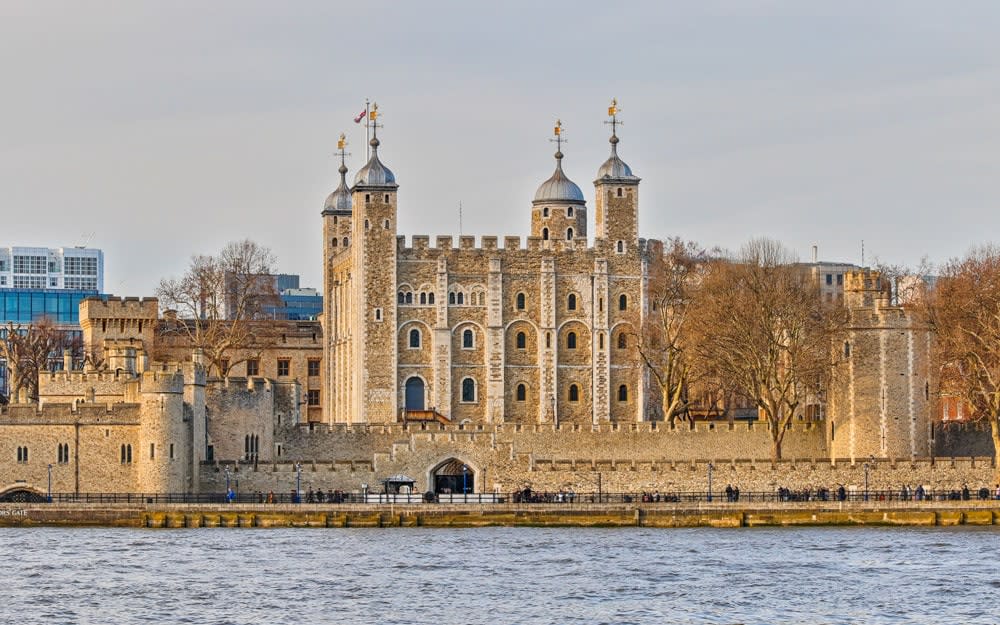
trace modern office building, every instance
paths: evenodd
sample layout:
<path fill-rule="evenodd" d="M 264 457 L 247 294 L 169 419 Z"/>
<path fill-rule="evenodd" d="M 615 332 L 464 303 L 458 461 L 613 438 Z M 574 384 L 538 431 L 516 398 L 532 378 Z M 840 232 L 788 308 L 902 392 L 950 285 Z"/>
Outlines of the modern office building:
<path fill-rule="evenodd" d="M 0 247 L 0 289 L 39 289 L 82 291 L 90 293 L 102 292 L 104 288 L 103 279 L 103 252 L 99 249 L 79 247 L 49 248 L 38 247 Z"/>

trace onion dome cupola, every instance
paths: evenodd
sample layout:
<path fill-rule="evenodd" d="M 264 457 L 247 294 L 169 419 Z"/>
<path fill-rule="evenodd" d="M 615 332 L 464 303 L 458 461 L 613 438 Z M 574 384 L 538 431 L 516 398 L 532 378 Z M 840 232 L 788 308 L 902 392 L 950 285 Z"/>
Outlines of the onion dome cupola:
<path fill-rule="evenodd" d="M 380 142 L 377 136 L 377 130 L 380 125 L 376 122 L 379 114 L 376 103 L 369 115 L 372 137 L 369 143 L 371 154 L 369 160 L 357 173 L 355 177 L 355 187 L 398 187 L 393 172 L 381 162 L 378 156 L 378 149 Z"/>
<path fill-rule="evenodd" d="M 612 125 L 612 135 L 609 140 L 611 147 L 611 156 L 599 167 L 595 184 L 603 182 L 637 183 L 641 180 L 634 176 L 631 169 L 619 156 L 617 152 L 617 145 L 619 141 L 616 131 L 618 125 L 623 123 L 617 119 L 618 108 L 617 101 L 613 100 L 608 112 L 611 120 L 605 123 Z"/>
<path fill-rule="evenodd" d="M 566 176 L 562 168 L 563 155 L 560 144 L 564 143 L 562 122 L 557 120 L 552 141 L 557 142 L 557 150 L 555 154 L 556 168 L 552 176 L 541 184 L 537 190 L 533 200 L 531 232 L 533 237 L 540 237 L 543 241 L 554 240 L 573 240 L 587 236 L 586 226 L 587 222 L 585 198 L 580 188 Z"/>
<path fill-rule="evenodd" d="M 338 169 L 340 176 L 340 182 L 337 188 L 327 197 L 322 215 L 350 215 L 352 208 L 351 192 L 346 183 L 346 174 L 348 170 L 345 163 L 346 151 L 345 152 L 346 142 L 345 136 L 342 132 L 338 141 L 338 151 L 341 158 L 341 163 Z"/>
<path fill-rule="evenodd" d="M 557 121 L 554 131 L 556 141 L 558 145 L 555 155 L 556 163 L 556 168 L 552 176 L 541 184 L 536 192 L 533 203 L 537 204 L 547 202 L 565 202 L 584 203 L 585 199 L 579 187 L 566 176 L 562 168 L 563 153 L 561 151 L 561 144 L 564 140 L 562 136 L 562 126 L 561 121 Z"/>

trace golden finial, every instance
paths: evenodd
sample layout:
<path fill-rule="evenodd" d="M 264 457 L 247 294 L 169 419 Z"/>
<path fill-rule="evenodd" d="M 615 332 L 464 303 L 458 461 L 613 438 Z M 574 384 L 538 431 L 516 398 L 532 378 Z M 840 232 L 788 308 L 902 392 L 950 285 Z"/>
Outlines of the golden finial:
<path fill-rule="evenodd" d="M 346 146 L 346 138 L 345 133 L 341 133 L 338 140 L 337 145 L 337 149 L 343 151 Z"/>
<path fill-rule="evenodd" d="M 561 135 L 562 125 L 561 120 L 557 120 L 557 121 L 554 128 L 554 135 L 558 137 L 559 136 Z"/>
<path fill-rule="evenodd" d="M 617 113 L 617 101 L 614 97 L 611 104 L 608 109 L 608 117 L 615 117 Z"/>
<path fill-rule="evenodd" d="M 617 114 L 620 110 L 618 106 L 617 99 L 613 97 L 611 105 L 608 108 L 608 116 L 611 118 L 610 121 L 603 122 L 612 126 L 612 138 L 617 142 L 616 132 L 617 126 L 624 123 L 617 119 Z"/>
<path fill-rule="evenodd" d="M 378 107 L 377 103 L 373 103 L 372 107 L 370 111 L 369 116 L 370 121 L 376 121 L 378 116 Z"/>

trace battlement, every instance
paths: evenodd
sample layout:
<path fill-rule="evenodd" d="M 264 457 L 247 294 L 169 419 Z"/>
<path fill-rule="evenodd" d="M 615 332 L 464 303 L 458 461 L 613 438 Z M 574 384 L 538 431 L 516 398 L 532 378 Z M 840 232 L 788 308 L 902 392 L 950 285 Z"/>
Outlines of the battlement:
<path fill-rule="evenodd" d="M 140 404 L 130 403 L 60 403 L 30 404 L 21 404 L 0 407 L 0 425 L 74 425 L 78 424 L 101 425 L 139 425 L 141 410 Z"/>
<path fill-rule="evenodd" d="M 117 298 L 113 297 L 104 298 L 96 297 L 90 297 L 83 300 L 80 304 L 80 315 L 81 323 L 86 319 L 92 320 L 125 318 L 132 319 L 157 319 L 159 311 L 158 299 L 151 297 L 144 298 L 132 297 Z"/>
<path fill-rule="evenodd" d="M 172 370 L 168 369 L 168 365 L 164 364 L 162 370 L 152 370 L 141 373 L 141 392 L 144 394 L 182 394 L 184 389 L 184 378 L 183 373 L 175 368 Z"/>
<path fill-rule="evenodd" d="M 475 236 L 459 236 L 456 248 L 455 237 L 448 235 L 438 235 L 432 239 L 430 235 L 411 235 L 407 246 L 407 235 L 397 235 L 397 251 L 403 254 L 415 252 L 423 252 L 433 250 L 445 252 L 455 250 L 474 252 L 494 252 L 500 250 L 507 252 L 523 251 L 536 252 L 548 250 L 554 252 L 571 252 L 608 254 L 616 253 L 615 243 L 603 238 L 596 238 L 592 246 L 588 244 L 587 238 L 582 237 L 571 240 L 552 239 L 547 240 L 534 236 L 522 237 L 515 235 L 502 236 L 502 248 L 499 244 L 501 238 L 493 235 L 479 237 L 479 246 Z M 639 251 L 644 252 L 649 250 L 662 252 L 662 241 L 639 239 Z"/>

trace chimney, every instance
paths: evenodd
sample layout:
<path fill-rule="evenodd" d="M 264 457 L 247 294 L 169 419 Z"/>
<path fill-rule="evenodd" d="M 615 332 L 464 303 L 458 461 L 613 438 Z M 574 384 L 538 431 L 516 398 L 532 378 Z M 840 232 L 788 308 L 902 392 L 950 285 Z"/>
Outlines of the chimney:
<path fill-rule="evenodd" d="M 72 353 L 71 349 L 67 348 L 63 350 L 63 370 L 67 372 L 72 371 Z"/>
<path fill-rule="evenodd" d="M 818 245 L 813 245 L 812 248 L 812 261 L 814 264 L 818 263 Z"/>

